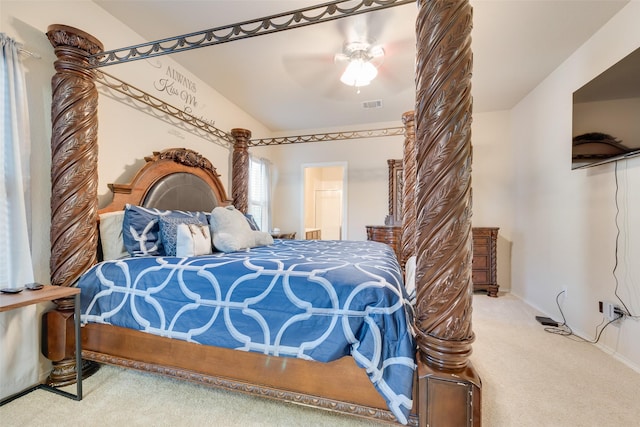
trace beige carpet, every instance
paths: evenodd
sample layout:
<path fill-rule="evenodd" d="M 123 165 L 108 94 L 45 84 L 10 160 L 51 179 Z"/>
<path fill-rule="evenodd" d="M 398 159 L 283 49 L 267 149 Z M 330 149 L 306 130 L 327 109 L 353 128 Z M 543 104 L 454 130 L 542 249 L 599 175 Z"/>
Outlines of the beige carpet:
<path fill-rule="evenodd" d="M 483 426 L 550 427 L 607 426 L 640 426 L 640 407 L 636 393 L 640 392 L 640 374 L 605 353 L 592 344 L 572 340 L 562 336 L 547 333 L 534 317 L 539 313 L 512 295 L 506 293 L 495 300 L 482 295 L 474 295 L 474 308 L 473 323 L 476 339 L 473 348 L 472 360 L 483 381 Z"/>
<path fill-rule="evenodd" d="M 474 329 L 477 335 L 472 360 L 483 380 L 483 427 L 568 426 L 628 426 L 640 424 L 640 410 L 635 393 L 640 392 L 640 375 L 593 346 L 546 333 L 534 319 L 537 312 L 508 293 L 496 299 L 479 294 L 474 296 Z M 17 426 L 200 426 L 205 425 L 228 426 L 364 426 L 376 424 L 350 417 L 334 415 L 326 412 L 213 389 L 143 373 L 106 366 L 83 383 L 84 400 L 77 402 L 43 390 L 37 390 L 0 408 L 0 425 L 4 427 Z"/>

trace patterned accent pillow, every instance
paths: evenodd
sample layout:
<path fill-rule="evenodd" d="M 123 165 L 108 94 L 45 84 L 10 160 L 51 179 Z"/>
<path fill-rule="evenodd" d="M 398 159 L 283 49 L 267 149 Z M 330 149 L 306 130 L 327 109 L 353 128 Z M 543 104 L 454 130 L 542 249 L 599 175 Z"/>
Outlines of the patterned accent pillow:
<path fill-rule="evenodd" d="M 159 216 L 160 237 L 164 250 L 165 256 L 176 256 L 176 252 L 178 232 L 178 226 L 182 224 L 191 225 L 193 224 L 198 225 L 204 225 L 208 227 L 207 223 L 193 217 L 186 217 L 188 218 L 169 216 Z"/>
<path fill-rule="evenodd" d="M 192 218 L 196 218 L 198 222 L 206 224 L 207 220 L 204 212 L 193 212 L 173 210 L 162 210 L 154 208 L 148 208 L 127 204 L 125 207 L 125 213 L 123 223 L 123 240 L 128 253 L 132 256 L 160 256 L 165 255 L 165 252 L 160 235 L 159 217 Z"/>
<path fill-rule="evenodd" d="M 186 257 L 210 254 L 212 253 L 212 242 L 210 234 L 210 229 L 208 224 L 190 224 L 180 223 L 177 228 L 177 233 L 176 256 L 181 257 Z"/>

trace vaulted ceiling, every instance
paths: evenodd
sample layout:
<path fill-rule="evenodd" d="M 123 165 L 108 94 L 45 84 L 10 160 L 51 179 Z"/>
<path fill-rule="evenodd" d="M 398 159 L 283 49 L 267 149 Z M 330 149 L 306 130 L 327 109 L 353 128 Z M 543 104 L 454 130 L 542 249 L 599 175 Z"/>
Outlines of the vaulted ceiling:
<path fill-rule="evenodd" d="M 173 59 L 275 132 L 336 127 L 347 128 L 366 127 L 376 123 L 397 122 L 403 113 L 414 108 L 415 19 L 417 12 L 416 4 L 410 3 L 384 10 L 276 33 L 174 54 Z M 473 112 L 509 110 L 625 5 L 629 0 L 472 0 L 474 15 L 472 42 L 474 61 L 472 84 Z M 276 14 L 322 3 L 316 0 L 210 0 L 206 1 L 154 0 L 93 0 L 100 6 L 149 41 L 157 40 Z M 382 46 L 386 52 L 377 79 L 358 91 L 339 82 L 345 64 L 334 61 L 334 55 L 342 50 L 344 43 L 356 39 L 366 39 Z M 381 100 L 382 108 L 363 108 L 364 102 Z M 125 46 L 104 46 L 111 50 Z"/>

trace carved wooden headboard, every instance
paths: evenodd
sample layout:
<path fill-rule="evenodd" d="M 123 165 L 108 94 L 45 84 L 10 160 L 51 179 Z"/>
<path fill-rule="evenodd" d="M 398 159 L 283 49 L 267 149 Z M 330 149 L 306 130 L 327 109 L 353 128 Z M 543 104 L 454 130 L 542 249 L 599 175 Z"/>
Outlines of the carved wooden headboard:
<path fill-rule="evenodd" d="M 142 205 L 164 209 L 201 210 L 209 210 L 218 205 L 226 205 L 230 203 L 223 185 L 215 168 L 210 161 L 195 151 L 184 148 L 172 148 L 158 152 L 154 152 L 152 156 L 145 157 L 146 163 L 136 174 L 130 184 L 108 184 L 113 194 L 113 201 L 98 212 L 103 213 L 122 210 L 126 204 Z M 184 191 L 185 186 L 189 186 L 189 192 Z"/>

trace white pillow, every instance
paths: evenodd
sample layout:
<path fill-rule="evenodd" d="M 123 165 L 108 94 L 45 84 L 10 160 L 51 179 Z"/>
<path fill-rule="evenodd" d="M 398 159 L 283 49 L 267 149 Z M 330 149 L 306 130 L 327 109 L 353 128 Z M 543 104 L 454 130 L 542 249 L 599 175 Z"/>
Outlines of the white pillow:
<path fill-rule="evenodd" d="M 417 257 L 414 255 L 407 259 L 405 266 L 405 288 L 408 295 L 411 296 L 415 291 L 415 278 Z"/>
<path fill-rule="evenodd" d="M 216 249 L 225 252 L 231 252 L 253 247 L 272 244 L 273 240 L 269 233 L 252 230 L 243 213 L 232 206 L 214 208 L 211 214 L 210 222 L 213 244 Z"/>
<path fill-rule="evenodd" d="M 129 255 L 124 244 L 123 235 L 123 221 L 125 212 L 122 211 L 104 213 L 99 215 L 100 220 L 99 227 L 102 251 L 104 260 L 111 260 L 129 256 Z"/>
<path fill-rule="evenodd" d="M 274 244 L 274 240 L 270 233 L 257 230 L 256 229 L 253 233 L 255 240 L 254 247 L 260 246 L 265 246 Z"/>
<path fill-rule="evenodd" d="M 182 223 L 177 226 L 176 256 L 181 257 L 204 255 L 212 253 L 212 243 L 210 235 L 209 225 L 201 224 L 190 224 Z"/>

